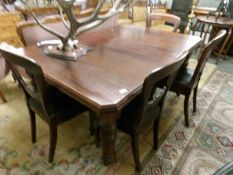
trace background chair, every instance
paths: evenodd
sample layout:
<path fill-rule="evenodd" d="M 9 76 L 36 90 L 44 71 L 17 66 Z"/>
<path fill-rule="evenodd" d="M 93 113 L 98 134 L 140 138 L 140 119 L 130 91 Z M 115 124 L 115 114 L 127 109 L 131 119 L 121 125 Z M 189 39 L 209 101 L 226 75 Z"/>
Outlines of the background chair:
<path fill-rule="evenodd" d="M 192 0 L 173 0 L 171 8 L 171 14 L 173 14 L 181 18 L 181 23 L 179 28 L 181 33 L 184 33 L 184 31 L 186 27 L 188 24 L 189 20 L 188 16 L 191 11 L 192 4 Z"/>
<path fill-rule="evenodd" d="M 160 115 L 161 115 L 165 98 L 168 90 L 173 81 L 180 66 L 182 65 L 187 54 L 185 54 L 178 59 L 176 63 L 170 65 L 162 69 L 157 69 L 153 71 L 145 78 L 141 94 L 137 97 L 129 104 L 122 110 L 122 114 L 117 124 L 119 129 L 124 132 L 131 136 L 131 144 L 135 163 L 137 171 L 141 171 L 141 165 L 139 157 L 139 150 L 138 135 L 142 133 L 153 125 L 154 143 L 154 149 L 157 149 L 158 145 L 158 136 Z M 162 88 L 159 85 L 162 83 L 159 81 L 165 79 Z"/>
<path fill-rule="evenodd" d="M 163 13 L 152 13 L 148 15 L 146 21 L 146 27 L 149 29 L 154 30 L 158 30 L 171 31 L 176 32 L 180 24 L 180 18 L 174 15 Z M 152 22 L 155 21 L 163 21 L 163 24 L 159 24 L 155 25 L 152 26 Z M 170 26 L 170 24 L 174 26 L 172 27 Z M 169 25 L 164 25 L 168 23 Z"/>
<path fill-rule="evenodd" d="M 15 50 L 11 48 L 7 48 L 3 46 L 0 46 L 0 50 L 3 56 L 9 64 L 10 67 L 14 76 L 18 82 L 24 93 L 26 98 L 26 102 L 28 109 L 30 117 L 31 125 L 32 143 L 36 142 L 36 123 L 35 112 L 49 125 L 50 133 L 49 162 L 52 162 L 53 160 L 56 147 L 57 137 L 57 125 L 62 123 L 82 113 L 88 109 L 73 99 L 64 94 L 56 88 L 47 84 L 44 77 L 43 72 L 40 66 L 33 60 L 29 58 L 24 57 L 17 55 Z M 19 66 L 24 69 L 27 73 L 31 81 L 25 81 L 21 74 L 15 67 L 15 65 Z"/>
<path fill-rule="evenodd" d="M 57 39 L 55 36 L 41 28 L 35 21 L 25 21 L 18 24 L 17 28 L 18 36 L 19 34 L 21 40 L 25 46 L 34 45 L 39 42 L 47 40 L 52 40 Z M 64 26 L 61 17 L 58 15 L 52 15 L 54 16 L 45 17 L 41 22 L 48 27 L 57 31 L 63 34 L 65 36 L 68 32 L 67 28 Z M 116 24 L 117 18 L 117 16 L 112 16 L 114 17 L 110 18 L 100 25 L 93 30 L 96 30 L 111 27 Z M 80 18 L 84 18 L 91 15 L 95 9 L 91 8 L 80 12 L 76 14 L 75 15 Z M 103 10 L 99 14 L 103 14 L 107 12 Z"/>
<path fill-rule="evenodd" d="M 203 70 L 209 57 L 218 44 L 220 44 L 223 39 L 226 32 L 225 30 L 221 30 L 217 35 L 217 36 L 210 41 L 205 47 L 201 54 L 196 67 L 194 71 L 190 69 L 187 67 L 183 67 L 179 72 L 170 89 L 172 91 L 178 94 L 181 94 L 185 96 L 184 103 L 184 108 L 185 124 L 188 128 L 189 124 L 189 112 L 188 114 L 189 98 L 193 90 L 193 111 L 196 112 L 196 101 L 198 86 L 199 81 L 203 72 Z"/>

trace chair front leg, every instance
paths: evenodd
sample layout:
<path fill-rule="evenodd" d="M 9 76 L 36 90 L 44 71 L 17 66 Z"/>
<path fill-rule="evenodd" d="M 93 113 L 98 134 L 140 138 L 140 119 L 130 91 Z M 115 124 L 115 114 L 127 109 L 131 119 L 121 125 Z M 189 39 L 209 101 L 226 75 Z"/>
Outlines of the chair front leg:
<path fill-rule="evenodd" d="M 35 114 L 28 106 L 28 109 L 30 117 L 31 131 L 32 143 L 35 143 L 36 141 L 36 121 Z"/>
<path fill-rule="evenodd" d="M 139 147 L 138 134 L 136 133 L 132 133 L 131 136 L 131 144 L 133 155 L 136 168 L 136 169 L 139 173 L 141 170 L 141 165 L 139 157 Z"/>
<path fill-rule="evenodd" d="M 49 154 L 49 158 L 48 160 L 51 164 L 53 161 L 53 160 L 55 152 L 57 140 L 57 122 L 55 118 L 54 118 L 50 121 L 49 125 L 50 131 L 50 143 Z"/>
<path fill-rule="evenodd" d="M 189 101 L 190 93 L 187 93 L 185 96 L 184 105 L 184 109 L 185 123 L 186 127 L 189 127 L 189 111 L 188 113 Z"/>
<path fill-rule="evenodd" d="M 196 101 L 197 95 L 198 85 L 194 88 L 193 95 L 193 112 L 196 112 Z"/>
<path fill-rule="evenodd" d="M 159 129 L 160 117 L 159 117 L 154 121 L 153 130 L 153 135 L 154 147 L 153 145 L 154 150 L 157 150 L 158 148 L 159 132 Z"/>

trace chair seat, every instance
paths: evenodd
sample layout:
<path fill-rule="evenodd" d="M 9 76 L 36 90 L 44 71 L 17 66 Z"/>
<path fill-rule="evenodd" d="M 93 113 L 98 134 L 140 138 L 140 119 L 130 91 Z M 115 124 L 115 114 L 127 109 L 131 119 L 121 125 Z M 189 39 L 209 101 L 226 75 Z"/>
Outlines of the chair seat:
<path fill-rule="evenodd" d="M 171 89 L 173 89 L 173 87 L 179 87 L 184 88 L 188 87 L 188 86 L 191 82 L 192 77 L 194 72 L 193 70 L 187 67 L 186 68 L 182 68 L 179 72 L 172 85 Z"/>
<path fill-rule="evenodd" d="M 57 118 L 57 123 L 61 123 L 68 120 L 76 115 L 77 115 L 87 110 L 87 108 L 75 100 L 71 98 L 54 87 L 53 86 L 49 86 L 48 89 L 48 103 L 47 109 L 48 107 L 48 113 Z M 38 113 L 44 116 L 46 114 L 45 113 L 40 102 L 36 99 L 34 98 L 30 98 L 29 101 L 29 105 Z"/>
<path fill-rule="evenodd" d="M 133 119 L 138 116 L 135 115 L 137 115 L 139 107 L 139 101 L 140 96 L 137 97 L 137 98 L 122 110 L 121 118 L 119 119 L 117 124 L 119 129 L 127 133 L 132 129 L 136 127 L 133 125 L 137 123 L 131 123 L 136 120 Z M 146 116 L 144 121 L 143 121 L 141 125 L 143 125 L 148 122 L 151 122 L 151 119 L 155 117 L 154 116 L 159 114 L 160 106 L 159 108 L 158 103 L 162 97 L 166 89 L 158 88 L 154 91 L 153 97 L 150 101 L 148 105 L 148 108 L 145 115 Z M 131 129 L 129 129 L 130 127 Z"/>

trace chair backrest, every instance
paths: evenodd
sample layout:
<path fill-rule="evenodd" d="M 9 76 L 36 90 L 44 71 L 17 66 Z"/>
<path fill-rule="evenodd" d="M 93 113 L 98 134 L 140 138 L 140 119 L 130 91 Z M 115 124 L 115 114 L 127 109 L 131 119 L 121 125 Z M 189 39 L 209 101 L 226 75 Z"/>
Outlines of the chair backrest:
<path fill-rule="evenodd" d="M 23 44 L 27 46 L 37 44 L 35 43 L 40 42 L 46 40 L 50 40 L 57 39 L 56 37 L 43 29 L 34 21 L 26 21 L 19 23 L 17 27 L 17 32 L 20 37 Z M 66 33 L 67 35 L 68 31 L 64 25 L 63 25 L 61 20 L 59 16 L 55 15 L 56 16 L 45 17 L 41 22 L 48 27 L 57 31 L 65 35 Z"/>
<path fill-rule="evenodd" d="M 57 39 L 56 37 L 43 29 L 34 21 L 26 21 L 19 23 L 17 27 L 17 32 L 19 35 L 23 44 L 27 46 L 29 45 L 33 45 L 39 42 L 46 40 L 52 40 Z M 68 30 L 64 25 L 60 16 L 58 15 L 52 15 L 54 16 L 49 16 L 44 18 L 41 22 L 43 24 L 47 27 L 51 28 L 65 36 L 68 32 Z M 113 16 L 115 17 L 110 18 L 100 25 L 98 28 L 99 29 L 108 27 L 112 25 L 115 25 L 117 20 L 117 16 Z M 74 15 L 79 19 L 84 18 L 91 15 L 95 9 L 91 8 L 80 12 Z M 101 15 L 107 13 L 104 10 L 100 12 Z"/>
<path fill-rule="evenodd" d="M 47 99 L 47 86 L 42 69 L 41 68 L 35 61 L 29 58 L 18 55 L 16 50 L 14 48 L 4 45 L 0 45 L 0 51 L 2 55 L 10 67 L 14 76 L 23 90 L 27 99 L 31 97 L 32 98 L 36 99 L 40 102 L 42 106 L 44 111 L 47 113 L 47 107 L 46 109 Z M 23 69 L 24 69 L 27 74 L 30 81 L 25 81 L 20 72 L 15 67 L 15 66 L 19 67 Z"/>
<path fill-rule="evenodd" d="M 152 117 L 154 118 L 157 116 L 150 116 L 150 117 L 146 116 L 146 115 L 151 108 L 155 108 L 155 104 L 157 105 L 161 105 L 160 107 L 162 108 L 167 92 L 169 89 L 173 81 L 174 80 L 179 69 L 184 62 L 184 61 L 187 56 L 187 52 L 185 52 L 181 57 L 177 58 L 175 62 L 163 68 L 159 68 L 154 70 L 146 77 L 144 81 L 142 90 L 139 101 L 139 107 L 137 115 L 134 122 L 135 126 L 141 126 L 145 123 L 149 122 L 149 119 Z M 156 98 L 158 94 L 160 98 L 156 99 Z M 161 86 L 162 83 L 162 88 Z"/>
<path fill-rule="evenodd" d="M 149 28 L 151 27 L 152 21 L 156 20 L 157 21 L 164 21 L 166 23 L 172 24 L 173 26 L 173 32 L 176 32 L 180 24 L 180 18 L 177 16 L 171 14 L 163 13 L 151 13 L 153 14 L 149 14 L 147 17 L 146 22 L 146 27 Z"/>
<path fill-rule="evenodd" d="M 221 42 L 223 40 L 226 33 L 226 30 L 220 30 L 216 36 L 207 44 L 201 54 L 196 67 L 191 81 L 190 83 L 190 87 L 191 87 L 199 80 L 208 59 L 211 55 L 213 51 Z"/>
<path fill-rule="evenodd" d="M 49 6 L 43 7 L 39 6 L 41 7 L 32 7 L 31 9 L 36 15 L 39 19 L 42 19 L 49 15 L 55 15 L 59 14 L 59 12 L 58 8 L 54 6 Z M 29 10 L 26 10 L 27 19 L 25 20 L 33 20 L 33 18 Z"/>

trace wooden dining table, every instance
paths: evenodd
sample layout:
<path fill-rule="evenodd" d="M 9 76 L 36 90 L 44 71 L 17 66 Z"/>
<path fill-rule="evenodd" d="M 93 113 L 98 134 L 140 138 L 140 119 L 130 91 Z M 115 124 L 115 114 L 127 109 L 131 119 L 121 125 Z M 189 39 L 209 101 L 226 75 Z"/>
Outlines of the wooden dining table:
<path fill-rule="evenodd" d="M 107 28 L 100 30 L 94 30 L 86 32 L 78 37 L 80 43 L 93 47 L 93 50 L 89 52 L 84 56 L 80 57 L 77 61 L 65 61 L 50 57 L 43 54 L 40 48 L 36 46 L 30 46 L 17 49 L 17 53 L 23 56 L 26 56 L 33 59 L 40 64 L 43 70 L 46 80 L 89 108 L 96 113 L 100 121 L 103 155 L 103 161 L 105 165 L 112 163 L 115 159 L 116 154 L 115 149 L 115 143 L 117 135 L 116 124 L 121 115 L 121 110 L 133 99 L 141 92 L 143 82 L 145 78 L 152 70 L 164 67 L 171 64 L 186 51 L 190 53 L 200 45 L 201 41 L 200 37 L 160 31 L 153 32 L 133 26 L 126 26 L 118 26 Z"/>

